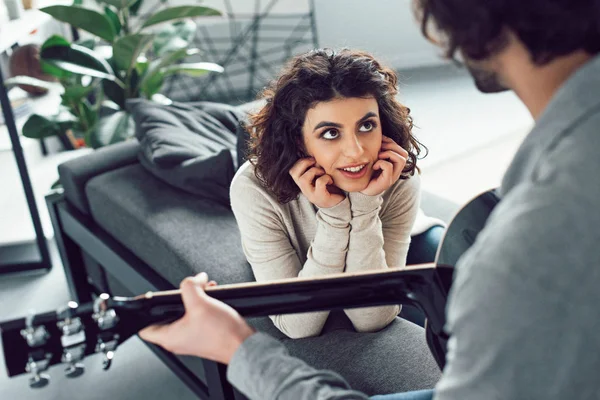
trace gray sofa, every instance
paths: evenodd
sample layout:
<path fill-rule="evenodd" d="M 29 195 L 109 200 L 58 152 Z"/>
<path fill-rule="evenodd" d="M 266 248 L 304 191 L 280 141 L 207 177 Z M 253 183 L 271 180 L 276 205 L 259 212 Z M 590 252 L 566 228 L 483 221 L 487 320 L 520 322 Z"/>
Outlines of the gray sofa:
<path fill-rule="evenodd" d="M 184 277 L 205 271 L 220 284 L 254 281 L 252 272 L 241 249 L 239 233 L 234 216 L 228 207 L 172 187 L 148 173 L 138 160 L 139 143 L 134 140 L 100 149 L 92 153 L 60 165 L 59 172 L 64 192 L 48 198 L 59 247 L 73 296 L 83 302 L 101 291 L 116 295 L 136 295 L 147 290 L 163 290 L 176 287 Z M 353 387 L 369 394 L 387 393 L 433 387 L 441 373 L 428 350 L 422 328 L 400 317 L 382 331 L 374 333 L 356 333 L 342 312 L 332 312 L 321 336 L 297 340 L 288 339 L 276 329 L 267 317 L 249 320 L 258 329 L 268 333 L 285 343 L 290 352 L 317 367 L 332 369 L 346 378 Z M 202 398 L 245 398 L 226 384 L 223 366 L 204 360 L 187 357 L 175 357 L 155 347 L 150 347 Z M 433 195 L 424 193 L 422 207 L 427 214 L 448 221 L 458 206 Z"/>

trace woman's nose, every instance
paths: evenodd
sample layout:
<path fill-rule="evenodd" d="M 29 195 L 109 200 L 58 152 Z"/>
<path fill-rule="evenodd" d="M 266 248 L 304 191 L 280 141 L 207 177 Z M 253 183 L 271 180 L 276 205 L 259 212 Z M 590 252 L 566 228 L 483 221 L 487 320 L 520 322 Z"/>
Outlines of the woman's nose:
<path fill-rule="evenodd" d="M 344 155 L 350 158 L 355 158 L 359 157 L 363 154 L 364 150 L 362 145 L 356 135 L 349 135 L 348 139 L 344 142 Z"/>

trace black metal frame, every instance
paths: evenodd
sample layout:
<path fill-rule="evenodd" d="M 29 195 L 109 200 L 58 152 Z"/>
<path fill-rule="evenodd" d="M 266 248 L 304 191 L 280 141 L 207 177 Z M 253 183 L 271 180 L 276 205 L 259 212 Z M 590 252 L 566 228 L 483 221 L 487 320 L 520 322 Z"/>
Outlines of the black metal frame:
<path fill-rule="evenodd" d="M 0 264 L 0 273 L 8 273 L 21 272 L 35 270 L 42 270 L 49 271 L 52 267 L 48 244 L 44 234 L 40 216 L 36 203 L 32 185 L 20 140 L 8 94 L 7 88 L 4 84 L 4 75 L 0 64 L 0 104 L 2 108 L 5 123 L 7 127 L 11 141 L 12 148 L 25 194 L 36 237 L 34 241 L 40 256 L 32 259 L 16 259 L 8 261 L 2 260 L 3 264 Z M 30 253 L 27 248 L 32 246 L 28 243 L 21 246 L 25 249 L 21 251 L 16 251 L 13 253 Z"/>
<path fill-rule="evenodd" d="M 72 299 L 80 303 L 91 301 L 98 291 L 90 284 L 84 265 L 84 253 L 90 257 L 128 289 L 135 293 L 174 289 L 173 285 L 159 275 L 135 255 L 98 226 L 94 221 L 67 203 L 62 192 L 56 191 L 46 196 L 46 201 L 55 233 L 56 242 L 63 264 L 67 281 Z M 203 358 L 204 371 L 207 383 L 203 382 L 174 355 L 157 346 L 144 342 L 198 397 L 204 400 L 220 400 L 225 399 L 242 400 L 246 398 L 235 390 L 226 380 L 226 366 Z"/>
<path fill-rule="evenodd" d="M 205 50 L 204 57 L 208 56 L 210 60 L 224 67 L 225 71 L 221 74 L 211 74 L 199 82 L 200 91 L 192 93 L 192 88 L 198 85 L 189 85 L 191 78 L 172 76 L 166 82 L 163 92 L 168 93 L 174 90 L 183 91 L 189 100 L 198 97 L 204 100 L 232 103 L 249 101 L 255 98 L 257 90 L 278 74 L 272 63 L 282 64 L 293 55 L 293 49 L 302 44 L 311 44 L 313 48 L 318 48 L 318 37 L 317 33 L 314 0 L 307 0 L 309 9 L 306 13 L 271 14 L 272 10 L 279 0 L 269 0 L 265 7 L 261 7 L 261 0 L 254 0 L 255 11 L 251 14 L 234 13 L 229 0 L 225 0 L 226 12 L 229 23 L 230 37 L 213 37 L 205 26 L 198 26 L 194 42 Z M 230 78 L 248 73 L 248 85 L 244 88 L 236 90 Z M 260 36 L 261 31 L 278 32 L 280 37 L 272 38 Z M 258 52 L 259 44 L 273 42 L 272 48 Z M 247 26 L 239 31 L 237 25 L 241 19 L 249 21 Z M 265 60 L 265 57 L 275 54 L 282 54 L 277 60 Z M 291 19 L 297 19 L 295 25 L 284 24 Z M 246 47 L 249 55 L 245 56 L 241 51 Z M 222 44 L 227 44 L 226 49 L 218 46 Z M 268 75 L 261 74 L 263 69 Z"/>

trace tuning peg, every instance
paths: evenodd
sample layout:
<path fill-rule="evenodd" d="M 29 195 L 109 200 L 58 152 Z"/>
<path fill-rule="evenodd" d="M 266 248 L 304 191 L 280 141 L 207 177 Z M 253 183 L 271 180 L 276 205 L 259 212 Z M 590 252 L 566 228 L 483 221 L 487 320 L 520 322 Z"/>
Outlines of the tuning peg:
<path fill-rule="evenodd" d="M 77 346 L 71 348 L 65 349 L 61 360 L 64 363 L 68 363 L 69 365 L 65 370 L 65 375 L 69 378 L 74 378 L 82 375 L 85 371 L 85 366 L 77 361 L 84 359 L 85 353 L 85 342 L 84 344 Z"/>
<path fill-rule="evenodd" d="M 85 367 L 83 364 L 79 363 L 75 363 L 70 365 L 65 369 L 65 376 L 69 378 L 75 378 L 81 376 L 85 371 Z"/>
<path fill-rule="evenodd" d="M 104 352 L 103 361 L 103 370 L 108 370 L 112 364 L 112 361 L 114 357 L 114 353 L 113 351 L 109 351 L 105 353 Z"/>
<path fill-rule="evenodd" d="M 32 388 L 42 388 L 48 385 L 48 384 L 50 380 L 50 376 L 46 374 L 42 373 L 43 374 L 37 374 L 30 378 L 29 381 L 29 386 Z"/>
<path fill-rule="evenodd" d="M 28 345 L 32 348 L 43 346 L 47 341 L 50 336 L 44 326 L 40 326 L 36 327 L 32 324 L 35 316 L 34 310 L 30 310 L 25 320 L 26 328 L 21 330 L 20 335 L 26 340 Z"/>
<path fill-rule="evenodd" d="M 30 355 L 28 362 L 26 366 L 26 371 L 32 373 L 33 375 L 29 380 L 29 386 L 32 388 L 40 388 L 44 387 L 48 384 L 50 380 L 50 376 L 41 372 L 44 371 L 48 368 L 51 357 L 51 354 L 48 353 L 44 354 L 38 352 Z"/>

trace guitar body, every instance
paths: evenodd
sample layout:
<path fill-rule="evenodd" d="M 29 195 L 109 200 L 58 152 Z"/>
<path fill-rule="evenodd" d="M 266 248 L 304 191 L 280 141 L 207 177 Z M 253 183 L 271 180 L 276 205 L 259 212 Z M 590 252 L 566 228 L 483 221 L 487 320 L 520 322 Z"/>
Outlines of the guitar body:
<path fill-rule="evenodd" d="M 489 216 L 500 200 L 496 190 L 490 190 L 479 195 L 464 206 L 460 210 L 453 218 L 451 222 L 445 231 L 436 255 L 436 265 L 456 266 L 461 256 L 472 246 L 481 230 L 483 230 Z M 425 326 L 427 343 L 429 348 L 438 364 L 442 369 L 445 364 L 446 356 L 446 347 L 448 338 L 445 332 L 440 332 L 432 327 L 428 319 Z M 444 284 L 450 290 L 452 279 L 445 276 Z"/>
<path fill-rule="evenodd" d="M 445 233 L 434 263 L 417 265 L 372 272 L 350 274 L 346 273 L 311 279 L 296 278 L 264 283 L 248 283 L 219 286 L 207 289 L 207 294 L 229 305 L 246 317 L 399 304 L 412 305 L 422 310 L 427 317 L 426 330 L 427 343 L 440 368 L 444 367 L 448 336 L 444 331 L 446 302 L 452 282 L 453 267 L 461 256 L 473 243 L 499 199 L 494 191 L 488 191 L 472 200 L 456 214 Z M 185 312 L 178 289 L 173 291 L 149 293 L 132 298 L 112 297 L 104 293 L 92 303 L 79 305 L 73 302 L 63 309 L 0 323 L 0 329 L 6 365 L 9 376 L 31 373 L 30 387 L 44 387 L 50 379 L 44 372 L 53 364 L 67 364 L 67 376 L 79 376 L 84 368 L 80 361 L 90 354 L 99 353 L 104 354 L 104 368 L 110 367 L 116 349 L 122 342 L 150 324 L 170 322 L 182 316 Z"/>

